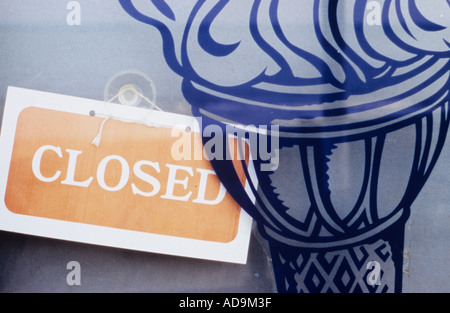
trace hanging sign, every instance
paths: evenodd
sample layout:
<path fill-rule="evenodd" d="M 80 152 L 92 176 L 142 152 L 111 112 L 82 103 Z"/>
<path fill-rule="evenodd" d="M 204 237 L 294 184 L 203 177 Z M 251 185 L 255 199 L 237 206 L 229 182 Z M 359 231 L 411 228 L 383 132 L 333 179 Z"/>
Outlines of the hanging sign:
<path fill-rule="evenodd" d="M 49 237 L 130 249 L 240 263 L 246 262 L 252 220 L 232 198 L 220 182 L 207 159 L 203 157 L 199 125 L 195 118 L 180 115 L 92 100 L 9 87 L 4 112 L 0 145 L 0 196 L 2 200 L 0 210 L 0 228 L 4 230 Z M 180 150 L 187 147 L 182 141 L 188 135 L 192 158 L 180 154 Z M 245 181 L 243 169 L 239 175 Z"/>

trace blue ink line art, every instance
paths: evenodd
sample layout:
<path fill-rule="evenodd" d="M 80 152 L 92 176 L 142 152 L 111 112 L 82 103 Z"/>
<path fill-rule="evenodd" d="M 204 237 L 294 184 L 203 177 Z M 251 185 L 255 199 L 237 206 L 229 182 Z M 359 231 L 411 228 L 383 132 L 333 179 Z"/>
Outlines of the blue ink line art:
<path fill-rule="evenodd" d="M 232 124 L 266 126 L 278 125 L 279 147 L 279 166 L 271 171 L 262 171 L 260 167 L 270 161 L 252 158 L 254 174 L 242 163 L 248 182 L 248 189 L 242 185 L 233 162 L 226 158 L 210 160 L 223 185 L 234 198 L 255 219 L 259 231 L 269 243 L 278 292 L 401 292 L 405 224 L 410 214 L 411 206 L 428 179 L 445 143 L 450 121 L 449 105 L 450 99 L 450 1 L 430 1 L 426 6 L 415 0 L 379 0 L 380 26 L 367 23 L 368 14 L 376 14 L 367 7 L 371 1 L 311 0 L 201 0 L 178 3 L 160 0 L 145 1 L 145 14 L 138 9 L 137 0 L 119 0 L 122 7 L 132 18 L 156 28 L 161 34 L 163 56 L 172 71 L 183 78 L 182 91 L 195 116 L 201 117 L 203 126 Z M 380 265 L 379 283 L 372 284 L 369 276 L 372 272 L 366 265 L 372 261 Z M 203 138 L 205 144 L 211 138 Z"/>

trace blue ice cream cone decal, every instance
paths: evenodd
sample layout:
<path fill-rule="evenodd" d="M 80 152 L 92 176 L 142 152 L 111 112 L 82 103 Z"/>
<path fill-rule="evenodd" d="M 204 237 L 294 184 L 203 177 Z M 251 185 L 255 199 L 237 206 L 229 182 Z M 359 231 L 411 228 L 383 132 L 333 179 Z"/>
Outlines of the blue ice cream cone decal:
<path fill-rule="evenodd" d="M 449 0 L 419 1 L 316 0 L 312 1 L 247 0 L 149 1 L 118 0 L 130 16 L 159 30 L 162 40 L 162 51 L 169 67 L 183 78 L 182 90 L 195 115 L 201 117 L 203 126 L 233 124 L 254 126 L 265 129 L 268 137 L 277 136 L 277 147 L 271 147 L 277 154 L 277 165 L 267 168 L 268 159 L 253 158 L 254 175 L 247 171 L 248 188 L 241 184 L 232 161 L 225 157 L 210 160 L 218 176 L 233 198 L 256 220 L 259 231 L 269 243 L 278 292 L 402 292 L 404 227 L 412 204 L 429 177 L 444 145 L 449 125 L 450 76 L 450 4 Z M 378 23 L 367 21 L 378 13 Z"/>

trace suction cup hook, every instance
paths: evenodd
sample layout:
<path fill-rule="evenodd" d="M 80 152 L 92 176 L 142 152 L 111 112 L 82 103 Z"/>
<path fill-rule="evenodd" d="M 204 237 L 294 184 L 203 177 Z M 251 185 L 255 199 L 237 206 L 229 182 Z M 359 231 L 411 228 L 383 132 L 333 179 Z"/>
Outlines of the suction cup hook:
<path fill-rule="evenodd" d="M 150 77 L 140 71 L 134 70 L 128 70 L 117 74 L 110 79 L 107 83 L 104 90 L 104 102 L 113 102 L 128 106 L 132 106 L 151 109 L 156 108 L 160 109 L 156 105 L 156 88 Z"/>

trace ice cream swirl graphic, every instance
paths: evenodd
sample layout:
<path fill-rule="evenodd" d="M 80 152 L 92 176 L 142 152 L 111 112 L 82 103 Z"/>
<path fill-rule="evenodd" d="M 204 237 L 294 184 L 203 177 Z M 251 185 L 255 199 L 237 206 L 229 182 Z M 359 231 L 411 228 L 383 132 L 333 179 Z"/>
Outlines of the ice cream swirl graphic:
<path fill-rule="evenodd" d="M 229 1 L 186 1 L 179 20 L 167 1 L 147 1 L 140 12 L 131 1 L 121 1 L 125 9 L 137 19 L 157 27 L 163 36 L 165 57 L 172 69 L 186 79 L 184 83 L 218 97 L 221 104 L 225 98 L 230 100 L 225 113 L 222 104 L 215 105 L 214 97 L 196 105 L 200 109 L 238 123 L 266 124 L 274 121 L 294 132 L 312 129 L 307 125 L 318 125 L 317 121 L 307 121 L 321 117 L 320 128 L 333 124 L 335 128 L 358 127 L 337 121 L 339 116 L 351 115 L 352 123 L 386 121 L 423 108 L 423 101 L 431 97 L 443 96 L 448 89 L 450 4 L 446 0 L 424 1 L 384 1 L 381 12 L 382 26 L 370 25 L 366 22 L 368 1 L 281 1 L 277 0 Z M 160 16 L 165 24 L 145 15 L 151 4 Z M 173 29 L 181 23 L 185 27 L 176 34 Z M 398 105 L 399 100 L 405 100 L 404 106 Z M 246 115 L 240 114 L 245 105 Z"/>
<path fill-rule="evenodd" d="M 248 125 L 278 125 L 280 138 L 280 165 L 272 172 L 256 171 L 257 182 L 248 175 L 252 191 L 247 193 L 241 185 L 231 161 L 212 160 L 215 170 L 230 193 L 254 217 L 262 234 L 270 243 L 278 291 L 343 292 L 367 291 L 372 292 L 401 291 L 404 226 L 414 200 L 430 175 L 444 144 L 449 125 L 450 75 L 450 0 L 391 0 L 377 1 L 355 0 L 251 0 L 145 1 L 119 0 L 123 8 L 134 18 L 157 28 L 162 36 L 162 49 L 167 63 L 174 72 L 183 77 L 182 93 L 192 106 L 193 113 L 202 117 L 205 125 L 224 122 Z M 381 283 L 371 285 L 367 278 L 370 272 L 365 266 L 370 259 L 380 263 L 385 273 Z M 375 14 L 379 23 L 368 21 Z"/>

